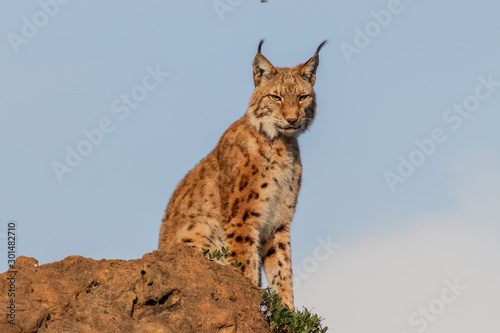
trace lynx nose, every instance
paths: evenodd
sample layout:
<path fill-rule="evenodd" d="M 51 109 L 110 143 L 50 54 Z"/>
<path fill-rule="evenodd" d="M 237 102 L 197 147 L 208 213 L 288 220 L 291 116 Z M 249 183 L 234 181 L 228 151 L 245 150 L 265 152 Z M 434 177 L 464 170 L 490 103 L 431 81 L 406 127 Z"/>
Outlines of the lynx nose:
<path fill-rule="evenodd" d="M 298 118 L 296 117 L 287 117 L 286 120 L 290 125 L 293 125 L 297 123 Z"/>

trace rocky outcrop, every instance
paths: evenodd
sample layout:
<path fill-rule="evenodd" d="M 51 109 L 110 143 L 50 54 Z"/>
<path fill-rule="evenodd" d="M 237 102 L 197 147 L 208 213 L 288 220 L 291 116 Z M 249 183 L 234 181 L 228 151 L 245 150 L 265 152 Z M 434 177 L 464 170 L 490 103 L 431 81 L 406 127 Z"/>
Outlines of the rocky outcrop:
<path fill-rule="evenodd" d="M 208 260 L 198 251 L 183 245 L 177 245 L 168 252 L 153 251 L 136 260 L 95 260 L 78 256 L 70 256 L 60 261 L 39 266 L 35 258 L 23 257 L 17 258 L 14 268 L 0 275 L 0 306 L 4 315 L 0 315 L 0 332 L 93 332 L 160 332 L 164 333 L 195 332 L 270 332 L 269 327 L 260 312 L 261 297 L 258 289 L 234 267 L 221 265 Z M 15 299 L 15 325 L 9 324 L 10 316 L 11 299 Z M 8 296 L 14 284 L 16 298 Z"/>

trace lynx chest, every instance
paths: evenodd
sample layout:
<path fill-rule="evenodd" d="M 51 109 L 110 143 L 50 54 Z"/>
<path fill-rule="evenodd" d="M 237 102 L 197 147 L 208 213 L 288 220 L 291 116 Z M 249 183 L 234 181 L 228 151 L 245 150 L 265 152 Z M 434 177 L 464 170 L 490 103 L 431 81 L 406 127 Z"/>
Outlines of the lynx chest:
<path fill-rule="evenodd" d="M 223 203 L 223 215 L 229 226 L 239 227 L 243 226 L 258 230 L 260 241 L 264 242 L 279 227 L 290 221 L 294 212 L 301 181 L 301 168 L 299 150 L 296 140 L 277 140 L 269 142 L 247 137 L 247 140 L 237 139 L 233 141 L 231 154 L 224 159 L 224 166 L 221 170 L 219 186 L 221 191 L 221 199 Z"/>

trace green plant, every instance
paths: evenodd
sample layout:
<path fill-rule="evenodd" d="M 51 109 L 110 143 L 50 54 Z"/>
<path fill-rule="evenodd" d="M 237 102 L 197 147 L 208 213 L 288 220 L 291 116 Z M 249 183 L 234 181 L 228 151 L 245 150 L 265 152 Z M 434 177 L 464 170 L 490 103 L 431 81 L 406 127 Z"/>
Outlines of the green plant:
<path fill-rule="evenodd" d="M 263 298 L 261 306 L 261 310 L 270 326 L 271 330 L 276 333 L 323 333 L 327 331 L 328 327 L 322 328 L 321 321 L 323 320 L 316 314 L 310 313 L 308 309 L 304 308 L 304 311 L 292 310 L 285 304 L 283 304 L 279 296 L 276 292 L 268 288 L 260 290 Z"/>
<path fill-rule="evenodd" d="M 208 259 L 214 261 L 218 261 L 222 259 L 222 258 L 227 259 L 228 259 L 229 264 L 230 263 L 235 267 L 239 268 L 242 264 L 241 262 L 237 261 L 237 259 L 233 257 L 229 259 L 229 250 L 222 246 L 221 250 L 217 249 L 211 252 L 210 251 L 209 249 L 202 249 L 204 255 L 209 257 L 208 258 Z"/>

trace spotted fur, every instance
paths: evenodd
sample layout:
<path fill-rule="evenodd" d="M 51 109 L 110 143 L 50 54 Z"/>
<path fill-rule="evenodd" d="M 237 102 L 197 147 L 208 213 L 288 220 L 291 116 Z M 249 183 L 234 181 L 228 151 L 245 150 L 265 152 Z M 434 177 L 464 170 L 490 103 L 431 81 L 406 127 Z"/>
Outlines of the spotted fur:
<path fill-rule="evenodd" d="M 230 126 L 222 136 L 215 149 L 188 173 L 175 190 L 167 207 L 160 232 L 159 249 L 166 250 L 175 243 L 181 242 L 198 248 L 217 249 L 224 247 L 229 248 L 232 256 L 242 263 L 241 270 L 255 285 L 260 285 L 260 271 L 262 266 L 271 288 L 279 293 L 284 303 L 293 308 L 293 298 L 290 235 L 291 222 L 294 214 L 301 182 L 302 169 L 297 137 L 310 127 L 316 112 L 316 101 L 313 87 L 319 59 L 318 54 L 325 42 L 321 43 L 313 57 L 306 62 L 291 68 L 274 67 L 261 53 L 262 40 L 252 64 L 255 87 L 246 114 Z"/>

